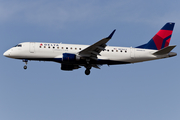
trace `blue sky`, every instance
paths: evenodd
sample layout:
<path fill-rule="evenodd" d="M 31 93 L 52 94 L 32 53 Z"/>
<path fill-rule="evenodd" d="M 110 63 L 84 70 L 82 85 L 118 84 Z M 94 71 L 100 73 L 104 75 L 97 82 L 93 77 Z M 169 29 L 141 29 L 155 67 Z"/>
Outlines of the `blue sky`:
<path fill-rule="evenodd" d="M 60 64 L 51 62 L 44 62 L 32 61 L 28 62 L 28 70 L 23 69 L 24 63 L 20 60 L 9 59 L 2 55 L 8 49 L 21 42 L 46 42 L 84 44 L 92 44 L 103 38 L 108 36 L 114 29 L 117 29 L 113 37 L 108 43 L 108 45 L 118 46 L 133 47 L 143 44 L 149 41 L 160 28 L 167 22 L 176 22 L 170 45 L 178 45 L 173 51 L 179 53 L 180 14 L 180 1 L 173 0 L 169 1 L 165 0 L 153 0 L 149 1 L 139 0 L 107 0 L 106 1 L 98 0 L 85 1 L 81 0 L 31 0 L 27 1 L 21 0 L 0 0 L 0 49 L 1 53 L 0 72 L 0 119 L 5 120 L 47 120 L 51 119 L 56 120 L 107 120 L 111 119 L 134 120 L 179 120 L 180 116 L 180 92 L 179 55 L 175 57 L 165 59 L 127 65 L 108 66 L 104 65 L 100 70 L 92 68 L 91 75 L 86 76 L 83 68 L 70 72 L 60 70 Z"/>

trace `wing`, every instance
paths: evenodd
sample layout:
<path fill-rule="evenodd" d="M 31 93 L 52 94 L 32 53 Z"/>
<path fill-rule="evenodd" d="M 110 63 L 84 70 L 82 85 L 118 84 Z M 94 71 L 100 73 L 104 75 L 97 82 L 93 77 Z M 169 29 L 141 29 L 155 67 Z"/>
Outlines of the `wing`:
<path fill-rule="evenodd" d="M 100 55 L 100 52 L 103 50 L 105 50 L 106 45 L 107 47 L 106 43 L 111 39 L 113 35 L 116 30 L 114 30 L 108 37 L 104 38 L 101 40 L 86 48 L 79 52 L 78 54 L 81 56 L 95 60 L 97 60 L 97 55 Z"/>

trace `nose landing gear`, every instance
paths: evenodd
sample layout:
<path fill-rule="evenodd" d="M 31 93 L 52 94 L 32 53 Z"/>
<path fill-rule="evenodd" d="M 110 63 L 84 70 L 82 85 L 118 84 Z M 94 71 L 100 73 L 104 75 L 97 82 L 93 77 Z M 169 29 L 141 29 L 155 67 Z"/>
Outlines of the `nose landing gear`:
<path fill-rule="evenodd" d="M 26 70 L 27 68 L 26 64 L 23 68 Z"/>
<path fill-rule="evenodd" d="M 25 62 L 25 64 L 23 68 L 26 70 L 27 69 L 27 65 L 28 61 L 27 59 L 23 59 L 23 62 Z"/>

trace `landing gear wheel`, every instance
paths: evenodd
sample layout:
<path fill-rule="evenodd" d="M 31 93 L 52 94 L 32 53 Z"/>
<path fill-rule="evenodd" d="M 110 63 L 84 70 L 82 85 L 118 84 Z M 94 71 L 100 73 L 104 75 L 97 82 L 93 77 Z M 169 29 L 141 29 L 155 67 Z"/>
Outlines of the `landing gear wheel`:
<path fill-rule="evenodd" d="M 90 73 L 90 69 L 86 69 L 85 72 L 86 75 L 89 75 Z"/>
<path fill-rule="evenodd" d="M 26 59 L 24 59 L 21 61 L 25 62 L 25 66 L 23 67 L 26 71 L 27 68 L 27 66 L 28 60 Z"/>
<path fill-rule="evenodd" d="M 27 68 L 26 64 L 23 68 L 26 70 Z"/>

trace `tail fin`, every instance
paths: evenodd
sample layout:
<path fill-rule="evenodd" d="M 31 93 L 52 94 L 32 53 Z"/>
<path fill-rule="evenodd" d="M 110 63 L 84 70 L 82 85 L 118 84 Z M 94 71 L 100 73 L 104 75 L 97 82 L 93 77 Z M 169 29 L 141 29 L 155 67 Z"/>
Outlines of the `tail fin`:
<path fill-rule="evenodd" d="M 157 32 L 155 36 L 146 44 L 136 47 L 136 48 L 140 48 L 149 49 L 159 50 L 168 46 L 169 46 L 170 41 L 172 34 L 175 23 L 167 23 L 158 31 L 160 32 Z"/>

